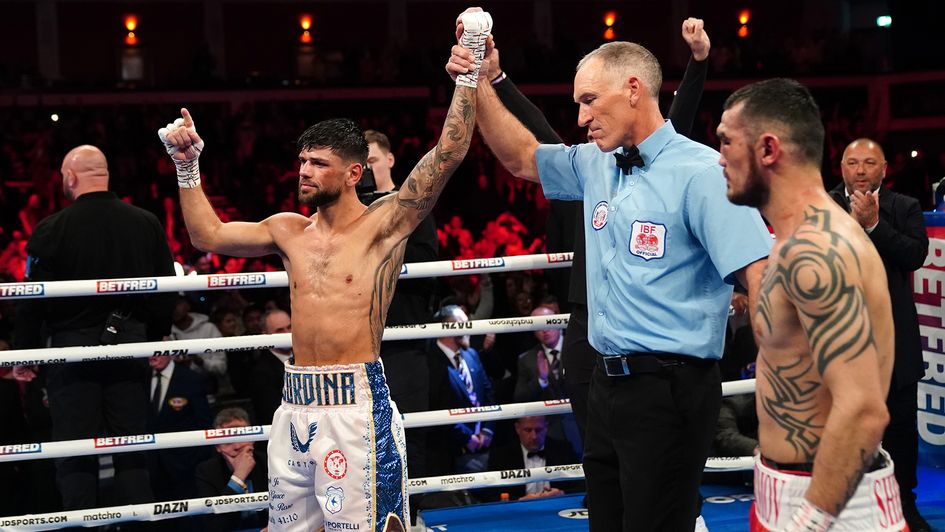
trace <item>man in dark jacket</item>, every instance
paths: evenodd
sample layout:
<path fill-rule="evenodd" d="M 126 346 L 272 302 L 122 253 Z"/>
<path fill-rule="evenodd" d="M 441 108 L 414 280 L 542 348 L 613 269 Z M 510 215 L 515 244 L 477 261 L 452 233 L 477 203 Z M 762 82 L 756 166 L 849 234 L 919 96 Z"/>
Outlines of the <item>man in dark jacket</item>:
<path fill-rule="evenodd" d="M 904 516 L 912 532 L 931 530 L 918 511 L 915 504 L 916 472 L 918 457 L 917 409 L 916 402 L 918 381 L 925 375 L 917 315 L 910 278 L 912 273 L 923 265 L 927 254 L 929 242 L 919 201 L 881 186 L 888 166 L 880 144 L 868 139 L 858 139 L 849 144 L 844 152 L 841 164 L 843 182 L 829 193 L 838 203 L 849 210 L 853 218 L 864 228 L 882 259 L 886 272 L 892 308 L 895 336 L 895 353 L 893 375 L 887 399 L 890 420 L 882 439 L 882 445 L 890 454 L 895 464 L 895 475 L 899 485 Z"/>
<path fill-rule="evenodd" d="M 195 474 L 197 489 L 197 496 L 201 498 L 262 492 L 267 490 L 267 459 L 264 451 L 266 443 L 241 442 L 215 445 L 216 454 L 198 465 Z M 246 511 L 201 516 L 201 529 L 210 532 L 220 532 L 247 529 L 258 529 L 266 526 L 267 513 L 260 511 Z M 239 428 L 256 428 L 262 431 L 261 427 L 250 427 L 249 415 L 241 408 L 226 408 L 219 412 L 214 421 L 214 429 L 223 434 L 237 434 Z M 278 500 L 272 500 L 270 504 L 274 506 L 281 504 Z"/>
<path fill-rule="evenodd" d="M 41 283 L 46 281 L 174 276 L 173 261 L 163 229 L 154 214 L 125 203 L 108 190 L 109 175 L 106 157 L 99 149 L 85 144 L 68 152 L 61 166 L 64 195 L 75 203 L 38 223 L 28 244 L 27 282 Z M 109 296 L 22 300 L 17 309 L 15 344 L 20 349 L 45 347 L 48 338 L 52 347 L 80 346 L 160 340 L 169 333 L 174 295 L 153 293 L 157 281 L 149 280 L 139 283 L 118 280 L 99 283 L 99 291 L 124 295 Z M 49 365 L 46 372 L 53 441 L 144 434 L 148 400 L 146 363 L 142 360 L 111 360 Z M 97 507 L 98 459 L 94 456 L 57 459 L 57 477 L 65 510 Z M 116 504 L 152 502 L 144 454 L 140 453 L 115 453 Z M 35 376 L 36 368 L 17 367 L 17 379 L 28 380 Z M 116 327 L 114 333 L 106 333 L 106 322 Z"/>
<path fill-rule="evenodd" d="M 516 441 L 493 450 L 489 460 L 489 470 L 508 470 L 576 464 L 578 460 L 570 445 L 566 442 L 547 437 L 548 429 L 547 417 L 542 416 L 518 418 L 515 422 Z M 564 481 L 562 482 L 536 482 L 514 486 L 506 486 L 493 491 L 509 493 L 510 500 L 526 500 L 575 492 L 583 489 L 583 481 Z"/>

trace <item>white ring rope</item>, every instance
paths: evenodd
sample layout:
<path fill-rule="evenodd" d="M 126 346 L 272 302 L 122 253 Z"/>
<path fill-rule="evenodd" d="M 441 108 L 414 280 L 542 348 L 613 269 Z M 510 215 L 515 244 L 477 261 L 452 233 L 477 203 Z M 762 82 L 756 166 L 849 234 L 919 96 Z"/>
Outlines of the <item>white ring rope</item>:
<path fill-rule="evenodd" d="M 0 530 L 48 530 L 70 525 L 94 526 L 127 521 L 153 521 L 192 515 L 217 514 L 251 510 L 262 510 L 268 507 L 269 495 L 266 491 L 251 494 L 168 501 L 103 508 L 0 518 Z M 408 493 L 412 495 L 431 492 L 500 487 L 545 481 L 580 480 L 585 477 L 582 464 L 565 465 L 420 478 L 408 480 Z M 753 469 L 753 457 L 737 457 L 733 458 L 710 458 L 706 464 L 705 472 L 739 471 Z"/>
<path fill-rule="evenodd" d="M 33 365 L 49 363 L 80 362 L 140 358 L 155 356 L 197 355 L 228 351 L 249 351 L 291 347 L 291 332 L 268 335 L 255 335 L 202 339 L 196 339 L 130 343 L 113 345 L 62 347 L 3 351 L 0 357 L 0 366 Z M 384 330 L 383 341 L 437 338 L 441 337 L 544 330 L 551 329 L 564 329 L 568 325 L 569 313 L 542 316 L 492 319 L 463 322 L 434 323 L 389 327 Z"/>
<path fill-rule="evenodd" d="M 112 279 L 55 281 L 16 283 L 0 283 L 0 299 L 15 299 L 112 295 L 121 294 L 219 290 L 249 288 L 279 288 L 288 286 L 287 272 L 268 272 Z M 437 277 L 571 267 L 573 252 L 566 252 L 478 259 L 451 260 L 404 264 L 401 269 L 400 279 Z"/>
<path fill-rule="evenodd" d="M 289 286 L 285 271 L 198 276 L 15 283 L 0 283 L 0 299 L 14 299 L 233 289 Z M 266 509 L 269 501 L 268 492 L 161 502 L 43 514 L 0 518 L 0 530 L 47 530 L 71 526 L 94 526 L 127 521 L 150 521 L 193 515 Z M 0 462 L 94 455 L 265 440 L 269 439 L 270 425 L 226 429 L 216 429 L 0 446 Z M 107 346 L 69 347 L 5 351 L 0 359 L 0 367 L 20 365 L 139 358 L 291 347 L 291 333 L 222 338 L 133 343 Z M 567 328 L 569 314 L 493 319 L 461 323 L 435 323 L 385 328 L 384 340 L 418 339 Z M 515 485 L 548 480 L 575 480 L 584 478 L 582 465 L 574 465 L 421 478 L 407 481 L 410 494 Z M 399 278 L 434 277 L 570 267 L 573 253 L 535 255 L 404 264 Z M 405 429 L 449 424 L 459 417 L 468 422 L 511 419 L 529 415 L 551 415 L 569 413 L 572 408 L 567 400 L 560 400 L 411 413 L 403 415 Z M 705 471 L 737 471 L 753 469 L 753 457 L 708 458 Z M 754 392 L 755 379 L 722 383 L 723 396 Z"/>
<path fill-rule="evenodd" d="M 263 441 L 269 439 L 270 425 L 222 429 L 213 429 L 137 435 L 8 445 L 0 445 L 0 463 L 40 459 L 108 454 L 242 442 Z M 444 425 L 460 421 L 467 422 L 494 421 L 519 418 L 526 416 L 544 416 L 571 413 L 571 406 L 568 400 L 552 400 L 489 406 L 409 413 L 403 415 L 405 429 Z M 754 392 L 755 379 L 722 383 L 723 396 Z"/>

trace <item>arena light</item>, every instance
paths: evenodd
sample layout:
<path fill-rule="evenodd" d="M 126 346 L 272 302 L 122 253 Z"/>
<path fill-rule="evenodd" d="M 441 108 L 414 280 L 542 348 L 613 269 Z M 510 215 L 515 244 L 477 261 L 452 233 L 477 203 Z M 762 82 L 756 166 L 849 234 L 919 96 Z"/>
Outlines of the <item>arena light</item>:
<path fill-rule="evenodd" d="M 603 36 L 604 39 L 610 41 L 615 39 L 615 33 L 613 29 L 614 28 L 607 28 L 604 33 Z"/>
<path fill-rule="evenodd" d="M 138 19 L 137 15 L 133 14 L 127 14 L 124 19 L 124 25 L 128 32 L 132 32 L 136 30 L 138 25 Z"/>
<path fill-rule="evenodd" d="M 299 22 L 302 29 L 306 31 L 310 30 L 312 25 L 312 16 L 309 14 L 302 14 L 299 18 Z"/>
<path fill-rule="evenodd" d="M 124 41 L 127 46 L 135 46 L 138 44 L 138 40 L 134 32 L 129 31 L 125 37 Z"/>
<path fill-rule="evenodd" d="M 749 9 L 744 9 L 739 12 L 738 20 L 741 25 L 746 25 L 750 19 L 751 14 Z"/>
<path fill-rule="evenodd" d="M 742 25 L 738 31 L 737 34 L 739 38 L 745 38 L 749 36 L 749 30 L 747 25 Z"/>
<path fill-rule="evenodd" d="M 911 158 L 917 158 L 919 154 L 920 153 L 916 150 L 912 150 L 910 153 Z"/>
<path fill-rule="evenodd" d="M 615 22 L 618 14 L 614 11 L 610 11 L 604 14 L 604 24 L 609 28 L 613 26 Z"/>
<path fill-rule="evenodd" d="M 51 121 L 56 122 L 58 122 L 60 118 L 58 114 L 54 113 L 50 115 L 50 117 Z"/>
<path fill-rule="evenodd" d="M 876 20 L 876 25 L 879 27 L 890 27 L 892 23 L 892 17 L 888 15 L 884 15 L 882 16 L 878 16 Z"/>
<path fill-rule="evenodd" d="M 299 41 L 304 44 L 310 44 L 312 41 L 312 37 L 309 31 L 305 30 L 299 38 Z"/>

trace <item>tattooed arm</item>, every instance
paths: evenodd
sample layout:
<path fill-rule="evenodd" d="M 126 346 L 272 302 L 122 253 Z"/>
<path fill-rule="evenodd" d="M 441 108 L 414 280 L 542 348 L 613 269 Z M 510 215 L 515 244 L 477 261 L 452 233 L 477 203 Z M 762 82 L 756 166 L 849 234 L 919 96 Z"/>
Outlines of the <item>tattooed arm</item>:
<path fill-rule="evenodd" d="M 450 177 L 463 160 L 469 148 L 475 124 L 476 110 L 476 92 L 474 88 L 457 86 L 437 145 L 425 155 L 411 172 L 398 192 L 374 202 L 365 213 L 367 214 L 382 208 L 387 209 L 392 218 L 389 235 L 398 238 L 406 238 L 430 212 Z"/>
<path fill-rule="evenodd" d="M 840 234 L 831 230 L 828 212 L 823 211 L 813 217 L 809 229 L 800 229 L 782 248 L 782 262 L 785 268 L 784 283 L 789 299 L 795 306 L 809 342 L 813 368 L 820 376 L 831 396 L 831 406 L 816 452 L 812 481 L 805 498 L 813 505 L 835 516 L 845 507 L 874 458 L 888 419 L 884 389 L 881 383 L 879 356 L 874 340 L 870 314 L 865 296 L 860 258 L 855 248 Z M 861 260 L 875 260 L 864 256 Z"/>

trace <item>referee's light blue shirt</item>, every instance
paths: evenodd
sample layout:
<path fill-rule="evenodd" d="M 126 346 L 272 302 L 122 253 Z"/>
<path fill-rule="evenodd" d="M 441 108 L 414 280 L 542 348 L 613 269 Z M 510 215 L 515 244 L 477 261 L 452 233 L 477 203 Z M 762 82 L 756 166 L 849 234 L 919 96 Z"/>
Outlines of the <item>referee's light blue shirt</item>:
<path fill-rule="evenodd" d="M 716 151 L 676 133 L 669 120 L 637 146 L 645 164 L 623 175 L 610 152 L 603 152 L 593 143 L 568 147 L 563 145 L 541 145 L 535 156 L 544 193 L 549 199 L 584 200 L 589 324 L 588 338 L 592 346 L 606 356 L 626 353 L 667 352 L 717 360 L 722 355 L 725 325 L 736 271 L 768 255 L 773 241 L 757 210 L 731 204 L 726 197 L 726 185 Z"/>

